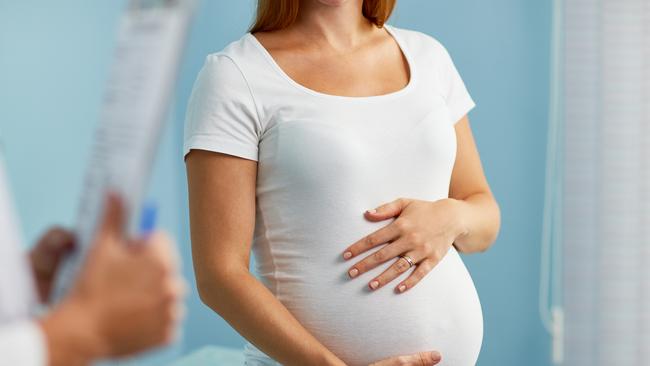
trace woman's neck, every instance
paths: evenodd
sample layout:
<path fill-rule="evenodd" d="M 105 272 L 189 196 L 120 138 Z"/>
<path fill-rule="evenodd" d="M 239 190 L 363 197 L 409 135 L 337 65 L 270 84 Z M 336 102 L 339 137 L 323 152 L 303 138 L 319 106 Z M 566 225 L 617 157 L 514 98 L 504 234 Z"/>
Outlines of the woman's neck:
<path fill-rule="evenodd" d="M 293 26 L 294 30 L 300 32 L 302 36 L 308 38 L 311 42 L 324 43 L 333 48 L 343 50 L 354 48 L 365 42 L 365 39 L 375 26 L 365 18 L 362 13 L 362 8 L 363 0 L 350 0 L 340 5 L 326 5 L 317 0 L 303 0 L 300 4 L 300 9 L 298 17 Z"/>

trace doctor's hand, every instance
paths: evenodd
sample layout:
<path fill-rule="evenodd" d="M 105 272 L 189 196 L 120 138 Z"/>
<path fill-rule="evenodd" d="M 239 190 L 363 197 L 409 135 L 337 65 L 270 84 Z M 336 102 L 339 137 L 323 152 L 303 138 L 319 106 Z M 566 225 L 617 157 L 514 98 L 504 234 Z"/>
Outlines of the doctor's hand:
<path fill-rule="evenodd" d="M 437 365 L 441 360 L 441 354 L 435 351 L 430 352 L 423 352 L 411 355 L 405 356 L 401 356 L 395 357 L 377 362 L 368 366 L 430 366 Z"/>
<path fill-rule="evenodd" d="M 371 221 L 379 221 L 396 218 L 393 222 L 354 243 L 344 251 L 343 258 L 349 260 L 377 246 L 387 244 L 382 248 L 353 265 L 348 271 L 348 275 L 353 278 L 374 268 L 383 263 L 397 258 L 391 266 L 378 276 L 368 282 L 370 290 L 377 290 L 414 266 L 415 268 L 409 276 L 395 287 L 396 292 L 401 293 L 412 288 L 440 262 L 458 237 L 465 234 L 455 199 L 442 199 L 435 202 L 401 198 L 372 210 L 366 211 L 365 218 Z"/>
<path fill-rule="evenodd" d="M 110 197 L 107 201 L 105 216 L 77 280 L 68 297 L 61 302 L 51 314 L 42 319 L 41 324 L 45 332 L 53 365 L 83 365 L 95 360 L 131 355 L 151 348 L 168 344 L 174 340 L 177 327 L 183 313 L 181 299 L 185 291 L 185 285 L 178 273 L 178 261 L 172 244 L 166 236 L 160 233 L 154 233 L 138 242 L 129 242 L 123 238 L 124 211 L 120 202 L 116 197 Z"/>
<path fill-rule="evenodd" d="M 57 269 L 64 258 L 74 248 L 75 240 L 74 234 L 70 231 L 59 227 L 55 227 L 48 230 L 36 243 L 29 253 L 29 257 L 39 297 L 42 302 L 46 302 L 49 297 Z"/>

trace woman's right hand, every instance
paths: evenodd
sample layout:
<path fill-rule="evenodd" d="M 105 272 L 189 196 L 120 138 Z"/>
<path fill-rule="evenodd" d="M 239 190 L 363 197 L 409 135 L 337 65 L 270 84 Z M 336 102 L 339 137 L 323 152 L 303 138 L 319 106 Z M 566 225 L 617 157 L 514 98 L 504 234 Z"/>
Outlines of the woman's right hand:
<path fill-rule="evenodd" d="M 429 366 L 436 365 L 442 360 L 440 353 L 436 351 L 432 351 L 430 352 L 423 352 L 415 354 L 404 356 L 400 356 L 394 357 L 377 362 L 368 366 Z"/>

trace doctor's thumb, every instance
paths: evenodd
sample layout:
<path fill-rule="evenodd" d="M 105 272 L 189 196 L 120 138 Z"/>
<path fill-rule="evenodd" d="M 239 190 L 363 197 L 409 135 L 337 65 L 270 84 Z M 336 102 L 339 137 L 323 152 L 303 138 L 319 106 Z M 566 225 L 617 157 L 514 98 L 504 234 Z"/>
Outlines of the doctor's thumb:
<path fill-rule="evenodd" d="M 118 241 L 122 238 L 125 221 L 125 209 L 121 198 L 116 193 L 110 192 L 106 197 L 101 221 L 97 231 L 96 240 L 101 243 Z"/>

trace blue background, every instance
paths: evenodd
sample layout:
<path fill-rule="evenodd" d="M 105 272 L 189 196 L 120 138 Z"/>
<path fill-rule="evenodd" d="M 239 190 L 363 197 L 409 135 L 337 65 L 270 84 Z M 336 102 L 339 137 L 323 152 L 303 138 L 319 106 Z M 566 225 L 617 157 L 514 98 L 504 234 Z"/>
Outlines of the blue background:
<path fill-rule="evenodd" d="M 544 163 L 548 101 L 551 6 L 547 1 L 509 0 L 412 0 L 399 2 L 391 24 L 423 31 L 439 39 L 448 48 L 477 104 L 470 117 L 487 176 L 502 209 L 502 229 L 496 244 L 486 253 L 465 257 L 481 298 L 485 321 L 485 334 L 479 365 L 547 365 L 549 342 L 537 314 L 537 301 Z M 87 157 L 113 52 L 115 31 L 125 0 L 98 1 L 68 0 L 55 2 L 31 0 L 0 0 L 0 129 L 12 186 L 26 241 L 30 244 L 48 226 L 55 223 L 73 225 Z M 206 55 L 220 49 L 243 34 L 251 20 L 255 2 L 204 0 L 192 29 L 168 128 L 157 161 L 150 195 L 161 207 L 161 225 L 176 237 L 183 256 L 185 274 L 193 289 L 188 229 L 185 177 L 181 154 L 182 124 L 186 103 L 195 77 Z M 202 305 L 193 290 L 187 301 L 189 313 L 185 323 L 183 340 L 166 357 L 188 352 L 202 345 L 217 344 L 238 347 L 244 342 L 223 320 Z"/>

